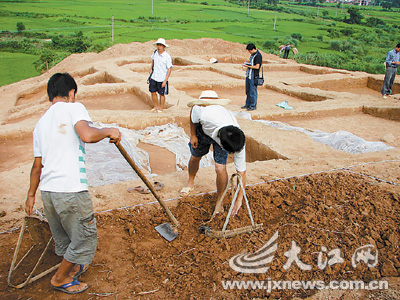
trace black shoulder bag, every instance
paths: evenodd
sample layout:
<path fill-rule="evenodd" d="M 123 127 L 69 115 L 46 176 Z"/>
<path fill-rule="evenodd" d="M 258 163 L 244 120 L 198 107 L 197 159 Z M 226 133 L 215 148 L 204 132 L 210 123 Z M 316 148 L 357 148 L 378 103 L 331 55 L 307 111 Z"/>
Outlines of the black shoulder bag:
<path fill-rule="evenodd" d="M 255 80 L 255 85 L 260 86 L 262 86 L 264 84 L 263 71 L 263 67 L 261 64 L 262 76 L 260 77 L 256 77 Z"/>

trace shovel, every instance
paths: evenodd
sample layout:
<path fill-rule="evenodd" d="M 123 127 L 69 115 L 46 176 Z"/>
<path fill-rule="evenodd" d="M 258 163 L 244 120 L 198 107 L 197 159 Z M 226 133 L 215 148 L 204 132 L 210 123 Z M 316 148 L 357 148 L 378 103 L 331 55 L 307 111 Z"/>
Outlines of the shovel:
<path fill-rule="evenodd" d="M 153 186 L 144 175 L 140 170 L 132 159 L 120 143 L 119 142 L 116 146 L 122 155 L 138 175 L 146 185 L 162 207 L 163 208 L 174 225 L 167 223 L 162 224 L 155 227 L 159 234 L 167 240 L 170 241 L 174 240 L 178 234 L 178 228 L 181 226 L 177 220 L 166 205 L 164 201 L 159 197 L 155 190 Z"/>

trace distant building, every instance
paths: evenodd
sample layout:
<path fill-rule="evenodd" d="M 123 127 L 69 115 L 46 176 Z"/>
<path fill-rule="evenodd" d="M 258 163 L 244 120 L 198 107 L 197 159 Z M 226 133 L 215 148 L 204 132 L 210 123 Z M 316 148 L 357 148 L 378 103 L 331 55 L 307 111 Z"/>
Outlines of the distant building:
<path fill-rule="evenodd" d="M 370 2 L 370 0 L 326 0 L 327 3 L 341 3 L 357 5 L 362 6 L 368 6 Z"/>

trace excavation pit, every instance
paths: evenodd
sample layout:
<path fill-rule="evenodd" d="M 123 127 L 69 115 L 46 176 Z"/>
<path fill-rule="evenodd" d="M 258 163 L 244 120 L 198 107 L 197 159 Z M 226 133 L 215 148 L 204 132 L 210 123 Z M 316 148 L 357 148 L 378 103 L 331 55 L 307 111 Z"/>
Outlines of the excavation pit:
<path fill-rule="evenodd" d="M 210 89 L 216 92 L 220 99 L 228 99 L 232 101 L 229 105 L 243 106 L 246 100 L 244 80 L 237 80 L 237 86 L 227 87 L 216 84 L 204 88 L 200 87 L 185 88 L 184 91 L 193 98 L 198 99 L 202 91 Z M 283 93 L 269 89 L 260 86 L 257 90 L 258 92 L 258 98 L 257 107 L 276 107 L 274 105 L 287 99 L 290 103 L 290 105 L 295 105 L 299 104 L 303 102 L 300 98 L 292 96 L 287 95 Z"/>
<path fill-rule="evenodd" d="M 71 75 L 72 76 L 75 78 L 82 78 L 88 75 L 94 74 L 95 73 L 99 71 L 93 67 L 92 67 L 87 69 L 76 71 L 77 72 L 72 72 Z"/>
<path fill-rule="evenodd" d="M 149 110 L 153 107 L 150 103 L 150 96 L 132 88 L 129 92 L 124 92 L 104 93 L 92 95 L 84 95 L 77 98 L 77 102 L 83 103 L 88 110 L 99 110 L 103 109 L 112 110 Z"/>
<path fill-rule="evenodd" d="M 257 138 L 247 134 L 245 128 L 241 128 L 244 130 L 246 137 L 246 162 L 251 163 L 257 161 L 262 161 L 278 159 L 288 159 L 282 155 L 271 149 L 266 145 L 260 142 L 259 142 Z M 187 120 L 183 119 L 179 119 L 178 125 L 183 128 L 188 136 L 190 136 L 190 128 Z M 233 154 L 230 154 L 228 158 L 228 163 L 233 162 Z"/>
<path fill-rule="evenodd" d="M 81 81 L 80 83 L 84 85 L 107 84 L 114 83 L 124 83 L 125 81 L 117 77 L 112 75 L 107 72 L 99 72 L 101 73 L 97 73 L 85 76 Z"/>
<path fill-rule="evenodd" d="M 136 130 L 119 127 L 123 137 L 123 146 L 135 161 L 144 174 L 155 174 L 159 175 L 172 173 L 178 171 L 186 170 L 190 155 L 189 144 L 189 124 L 185 121 L 185 125 L 169 124 L 148 127 Z M 115 183 L 122 181 L 138 179 L 137 176 L 123 158 L 115 147 L 104 140 L 96 144 L 86 144 L 86 157 L 88 180 L 92 186 L 96 186 Z M 261 161 L 279 159 L 288 159 L 267 146 L 259 142 L 254 138 L 250 136 L 246 136 L 246 162 L 251 163 L 257 161 Z M 202 159 L 200 167 L 210 167 L 213 165 L 212 146 L 208 155 Z M 233 162 L 234 155 L 230 154 L 227 162 L 228 164 Z M 107 125 L 103 124 L 102 127 Z"/>
<path fill-rule="evenodd" d="M 47 85 L 44 85 L 28 91 L 26 91 L 17 95 L 16 106 L 24 105 L 42 101 L 45 98 L 47 98 Z"/>
<path fill-rule="evenodd" d="M 123 61 L 119 61 L 115 62 L 116 65 L 120 67 L 130 64 L 132 64 L 136 61 L 125 60 L 121 60 Z"/>
<path fill-rule="evenodd" d="M 284 70 L 280 71 L 272 70 L 268 70 L 264 69 L 264 76 L 267 81 L 270 80 L 276 81 L 277 80 L 283 81 L 287 79 L 297 78 L 301 78 L 302 79 L 312 77 L 316 75 L 308 72 L 301 71 L 300 69 L 294 70 Z"/>
<path fill-rule="evenodd" d="M 220 63 L 226 63 L 237 64 L 241 64 L 249 59 L 249 57 L 247 56 L 228 55 L 220 55 L 218 56 L 205 56 L 204 59 L 208 61 L 213 58 L 217 60 L 219 64 Z M 265 63 L 267 62 L 262 62 Z"/>
<path fill-rule="evenodd" d="M 299 117 L 283 118 L 278 121 L 280 121 L 295 127 L 300 127 L 308 130 L 312 132 L 318 130 L 323 132 L 330 133 L 341 131 L 347 131 L 369 142 L 382 142 L 391 147 L 400 147 L 400 139 L 396 138 L 398 135 L 398 121 L 384 119 L 359 112 L 360 113 L 355 113 L 333 114 L 329 116 L 303 117 Z"/>
<path fill-rule="evenodd" d="M 269 90 L 277 92 L 288 96 L 291 97 L 305 101 L 314 102 L 323 101 L 329 99 L 331 99 L 327 96 L 321 95 L 320 93 L 316 92 L 312 93 L 312 92 L 296 89 L 294 89 L 291 87 L 286 88 L 286 84 L 282 86 L 282 85 L 269 84 L 268 82 L 264 84 L 264 87 Z"/>
<path fill-rule="evenodd" d="M 181 69 L 173 73 L 173 84 L 175 88 L 183 90 L 199 87 L 202 88 L 211 89 L 217 86 L 221 86 L 232 87 L 242 85 L 244 85 L 244 80 L 233 78 L 230 76 L 224 75 L 217 72 L 206 70 L 196 70 L 190 69 L 184 68 L 186 69 Z"/>
<path fill-rule="evenodd" d="M 368 114 L 376 117 L 385 119 L 389 120 L 400 121 L 400 108 L 392 107 L 393 108 L 387 107 L 373 107 L 363 106 L 362 111 L 366 114 Z"/>
<path fill-rule="evenodd" d="M 187 59 L 180 57 L 174 57 L 173 59 L 172 57 L 172 62 L 174 66 L 183 66 L 198 65 L 198 64 L 191 61 Z"/>
<path fill-rule="evenodd" d="M 303 84 L 299 85 L 303 87 L 308 87 L 315 88 L 328 91 L 345 92 L 351 93 L 359 95 L 367 95 L 380 96 L 380 92 L 383 84 L 383 80 L 368 76 L 369 77 L 349 78 L 340 79 L 332 80 L 327 80 Z M 396 82 L 393 86 L 392 94 L 400 93 L 400 84 Z"/>

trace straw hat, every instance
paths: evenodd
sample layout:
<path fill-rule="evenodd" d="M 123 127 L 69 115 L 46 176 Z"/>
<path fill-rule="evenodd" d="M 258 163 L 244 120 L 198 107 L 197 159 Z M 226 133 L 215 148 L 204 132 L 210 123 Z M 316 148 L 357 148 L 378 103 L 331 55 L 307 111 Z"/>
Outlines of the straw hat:
<path fill-rule="evenodd" d="M 158 38 L 158 40 L 152 44 L 161 44 L 165 46 L 165 47 L 169 47 L 166 43 L 165 39 L 162 38 Z"/>
<path fill-rule="evenodd" d="M 212 105 L 219 105 L 223 106 L 227 105 L 232 101 L 228 99 L 220 99 L 218 98 L 218 94 L 214 91 L 211 90 L 202 91 L 202 92 L 199 98 L 200 99 L 193 100 L 187 103 L 187 106 L 190 107 L 197 105 L 205 106 Z"/>

